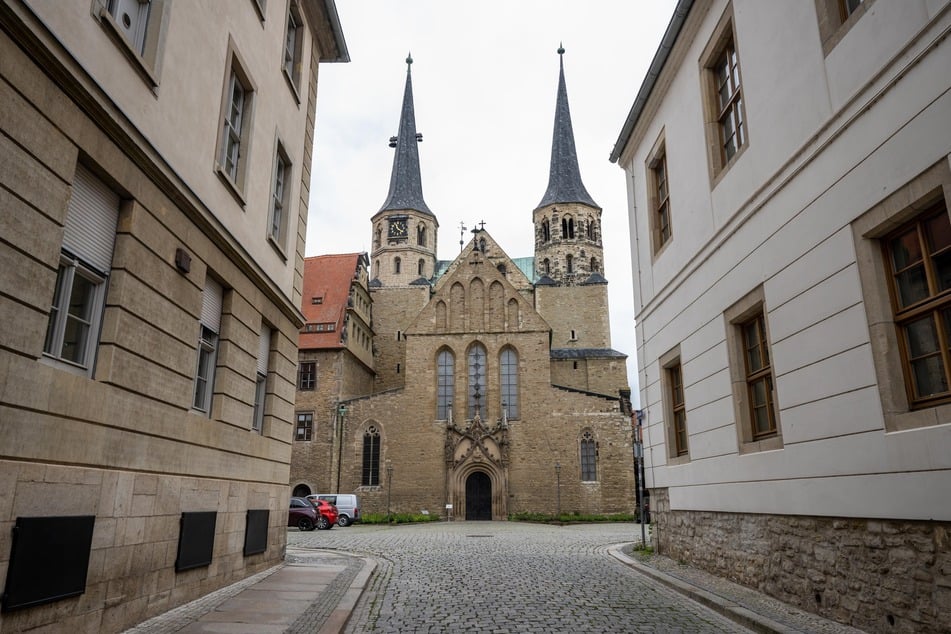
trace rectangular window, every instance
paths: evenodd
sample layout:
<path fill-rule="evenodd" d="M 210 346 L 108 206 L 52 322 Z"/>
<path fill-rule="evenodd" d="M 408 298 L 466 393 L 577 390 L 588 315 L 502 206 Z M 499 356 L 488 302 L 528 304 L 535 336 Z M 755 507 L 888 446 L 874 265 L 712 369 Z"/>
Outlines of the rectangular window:
<path fill-rule="evenodd" d="M 206 281 L 202 297 L 202 307 L 199 328 L 198 359 L 194 389 L 193 408 L 210 415 L 212 395 L 217 358 L 218 336 L 220 331 L 221 311 L 223 292 L 221 285 L 209 277 Z"/>
<path fill-rule="evenodd" d="M 311 441 L 313 432 L 313 412 L 300 412 L 296 416 L 295 441 Z"/>
<path fill-rule="evenodd" d="M 317 377 L 317 363 L 313 361 L 300 362 L 298 374 L 298 389 L 302 391 L 311 391 L 316 389 Z"/>
<path fill-rule="evenodd" d="M 775 381 L 770 350 L 763 287 L 758 287 L 726 311 L 728 349 L 740 453 L 778 449 L 783 448 L 783 443 L 776 401 Z"/>
<path fill-rule="evenodd" d="M 951 287 L 951 223 L 943 200 L 883 239 L 883 246 L 903 368 L 909 393 L 909 403 L 912 409 L 931 406 L 951 400 L 951 295 L 947 292 Z"/>
<path fill-rule="evenodd" d="M 688 453 L 687 442 L 686 415 L 681 364 L 678 362 L 666 370 L 669 386 L 670 407 L 673 420 L 673 456 L 682 456 Z"/>
<path fill-rule="evenodd" d="M 78 164 L 65 222 L 62 253 L 52 300 L 43 351 L 47 357 L 64 362 L 69 366 L 90 371 L 94 362 L 105 297 L 106 283 L 111 267 L 118 217 L 119 197 L 87 169 Z"/>
<path fill-rule="evenodd" d="M 98 17 L 101 24 L 110 34 L 139 73 L 152 88 L 158 86 L 160 52 L 163 45 L 164 36 L 163 28 L 167 21 L 166 14 L 170 0 L 94 0 L 94 5 L 99 6 Z"/>
<path fill-rule="evenodd" d="M 274 162 L 268 238 L 283 251 L 286 246 L 287 220 L 289 196 L 289 184 L 291 173 L 291 164 L 282 145 L 278 143 Z"/>
<path fill-rule="evenodd" d="M 267 325 L 263 325 L 259 340 L 259 349 L 256 375 L 255 396 L 254 407 L 252 421 L 252 430 L 258 433 L 263 433 L 263 428 L 268 368 L 270 358 L 270 349 L 272 334 L 271 330 Z"/>
<path fill-rule="evenodd" d="M 951 208 L 951 164 L 943 157 L 912 178 L 853 220 L 851 228 L 869 334 L 869 340 L 886 432 L 894 432 L 946 424 L 951 403 L 951 363 L 948 359 L 948 347 L 951 342 L 951 295 L 948 290 L 951 278 L 948 262 L 948 213 Z M 873 0 L 865 0 L 862 6 L 868 6 Z"/>
<path fill-rule="evenodd" d="M 656 255 L 670 239 L 672 234 L 670 208 L 668 175 L 664 134 L 662 133 L 652 149 L 647 162 L 647 175 L 649 206 L 651 210 L 650 220 L 653 250 Z"/>
<path fill-rule="evenodd" d="M 705 123 L 711 179 L 715 180 L 732 162 L 734 158 L 748 143 L 738 51 L 732 22 L 733 11 L 732 3 L 724 13 L 702 55 L 702 91 L 705 104 Z"/>
<path fill-rule="evenodd" d="M 304 33 L 303 24 L 297 0 L 291 0 L 288 11 L 283 64 L 283 71 L 294 90 L 295 96 L 299 95 Z"/>
<path fill-rule="evenodd" d="M 230 61 L 225 83 L 225 91 L 222 104 L 219 145 L 218 170 L 234 194 L 238 196 L 240 203 L 244 204 L 243 197 L 247 159 L 249 155 L 251 120 L 253 110 L 255 90 L 236 53 L 233 49 L 230 54 Z"/>
<path fill-rule="evenodd" d="M 744 345 L 744 355 L 746 371 L 747 395 L 750 410 L 752 426 L 752 435 L 755 440 L 774 435 L 777 431 L 773 400 L 773 382 L 768 344 L 766 338 L 764 315 L 760 313 L 741 325 Z"/>
<path fill-rule="evenodd" d="M 724 49 L 715 63 L 713 68 L 716 80 L 719 114 L 718 118 L 720 137 L 720 148 L 724 166 L 745 143 L 745 132 L 743 119 L 742 100 L 738 59 L 732 38 L 725 44 Z"/>

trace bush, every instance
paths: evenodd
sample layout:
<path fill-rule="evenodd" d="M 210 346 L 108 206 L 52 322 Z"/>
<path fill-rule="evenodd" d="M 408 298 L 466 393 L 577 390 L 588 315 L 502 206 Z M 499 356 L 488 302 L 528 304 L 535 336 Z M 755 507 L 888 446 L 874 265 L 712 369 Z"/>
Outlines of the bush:
<path fill-rule="evenodd" d="M 625 513 L 604 515 L 598 514 L 582 514 L 577 512 L 565 513 L 556 516 L 554 515 L 535 512 L 522 512 L 509 515 L 509 521 L 516 521 L 550 523 L 580 523 L 603 522 L 632 522 L 636 520 L 635 515 Z"/>
<path fill-rule="evenodd" d="M 365 513 L 361 515 L 360 522 L 364 524 L 394 524 L 421 523 L 439 521 L 443 518 L 437 515 L 418 513 L 393 513 L 388 515 L 385 513 Z"/>

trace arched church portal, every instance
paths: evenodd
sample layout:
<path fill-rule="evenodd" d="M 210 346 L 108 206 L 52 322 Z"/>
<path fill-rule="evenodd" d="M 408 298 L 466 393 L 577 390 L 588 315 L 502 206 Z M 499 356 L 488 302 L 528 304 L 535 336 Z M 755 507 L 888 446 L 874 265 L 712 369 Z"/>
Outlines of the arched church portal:
<path fill-rule="evenodd" d="M 490 477 L 484 471 L 474 471 L 466 478 L 465 491 L 465 520 L 492 520 L 492 485 Z"/>

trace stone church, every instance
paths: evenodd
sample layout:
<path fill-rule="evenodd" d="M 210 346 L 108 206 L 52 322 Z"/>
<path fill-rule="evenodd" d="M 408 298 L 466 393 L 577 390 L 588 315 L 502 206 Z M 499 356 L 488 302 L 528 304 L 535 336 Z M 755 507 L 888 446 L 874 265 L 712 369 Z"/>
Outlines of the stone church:
<path fill-rule="evenodd" d="M 398 135 L 389 140 L 395 151 L 389 191 L 382 207 L 372 215 L 372 252 L 306 258 L 302 310 L 308 320 L 300 333 L 299 372 L 290 486 L 295 496 L 322 492 L 356 492 L 364 512 L 426 512 L 451 519 L 501 520 L 513 513 L 617 513 L 634 511 L 634 483 L 631 414 L 625 355 L 612 349 L 600 219 L 602 211 L 585 188 L 579 172 L 562 62 L 560 66 L 548 188 L 531 214 L 535 229 L 534 257 L 510 258 L 483 226 L 477 227 L 457 258 L 448 262 L 437 259 L 438 218 L 423 199 L 411 75 L 409 57 Z"/>

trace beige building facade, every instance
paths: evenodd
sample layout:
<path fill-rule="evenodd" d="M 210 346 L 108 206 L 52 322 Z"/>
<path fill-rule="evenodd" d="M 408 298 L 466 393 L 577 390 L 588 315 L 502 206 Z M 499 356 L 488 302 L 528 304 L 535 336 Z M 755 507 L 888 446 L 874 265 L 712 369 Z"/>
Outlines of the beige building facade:
<path fill-rule="evenodd" d="M 611 155 L 625 171 L 629 200 L 639 376 L 655 546 L 659 551 L 868 632 L 945 632 L 951 630 L 951 504 L 951 367 L 946 272 L 951 194 L 951 5 L 945 0 L 812 0 L 774 5 L 753 0 L 681 0 Z"/>
<path fill-rule="evenodd" d="M 361 393 L 351 384 L 336 382 L 328 399 L 298 388 L 297 416 L 313 414 L 312 442 L 295 442 L 291 484 L 296 494 L 323 492 L 358 493 L 362 513 L 423 512 L 452 520 L 502 520 L 514 513 L 631 513 L 634 507 L 632 429 L 625 356 L 611 348 L 600 227 L 601 210 L 583 187 L 574 149 L 563 70 L 559 76 L 549 187 L 537 208 L 524 214 L 535 223 L 534 257 L 512 259 L 483 227 L 476 228 L 456 259 L 442 262 L 435 257 L 438 219 L 423 200 L 409 65 L 398 134 L 390 142 L 395 151 L 389 194 L 382 208 L 370 217 L 373 249 L 369 256 L 373 365 L 362 365 L 357 382 L 371 372 L 373 387 Z M 332 262 L 312 270 L 317 280 L 331 276 Z M 353 345 L 353 340 L 327 343 L 323 355 L 330 355 L 332 346 Z M 339 373 L 327 367 L 328 381 Z M 303 297 L 303 310 L 314 299 Z"/>
<path fill-rule="evenodd" d="M 5 325 L 0 337 L 0 572 L 4 584 L 0 631 L 47 630 L 112 633 L 271 566 L 284 558 L 292 434 L 303 259 L 318 64 L 349 59 L 332 0 L 251 1 L 230 4 L 117 0 L 5 0 L 0 5 L 0 305 Z"/>

